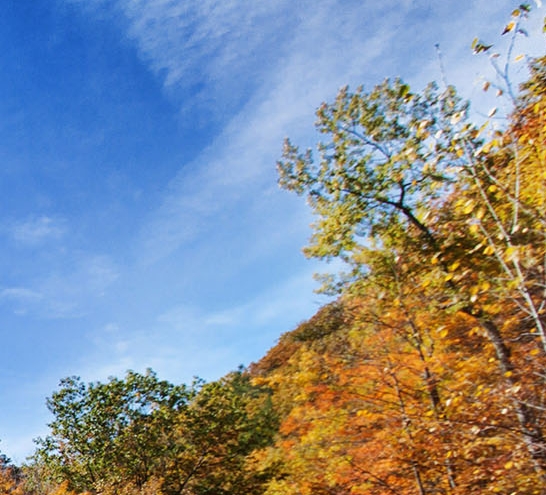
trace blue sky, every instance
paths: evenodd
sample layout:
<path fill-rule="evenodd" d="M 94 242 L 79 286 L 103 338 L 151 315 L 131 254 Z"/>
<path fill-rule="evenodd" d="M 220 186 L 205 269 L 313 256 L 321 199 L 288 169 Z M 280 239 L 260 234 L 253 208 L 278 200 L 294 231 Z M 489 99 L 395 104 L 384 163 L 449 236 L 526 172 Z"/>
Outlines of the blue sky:
<path fill-rule="evenodd" d="M 434 0 L 277 0 L 273 1 L 153 0 L 7 0 L 0 15 L 0 193 L 0 322 L 1 326 L 0 449 L 20 463 L 33 449 L 32 438 L 48 433 L 45 401 L 63 376 L 78 375 L 87 382 L 150 367 L 174 383 L 187 382 L 195 375 L 211 380 L 260 358 L 279 336 L 313 314 L 327 299 L 314 293 L 313 273 L 330 268 L 304 258 L 300 251 L 310 234 L 310 214 L 302 200 L 277 188 L 275 166 L 285 135 L 306 146 L 314 143 L 314 110 L 322 101 L 332 99 L 342 84 L 371 86 L 389 76 L 399 75 L 418 88 L 441 75 L 434 44 L 440 42 L 448 80 L 458 85 L 464 96 L 481 98 L 480 75 L 490 72 L 484 59 L 471 56 L 469 45 L 475 36 L 496 41 L 516 2 L 505 0 L 440 1 Z M 542 10 L 531 19 L 525 50 L 543 53 L 544 41 L 538 34 Z"/>

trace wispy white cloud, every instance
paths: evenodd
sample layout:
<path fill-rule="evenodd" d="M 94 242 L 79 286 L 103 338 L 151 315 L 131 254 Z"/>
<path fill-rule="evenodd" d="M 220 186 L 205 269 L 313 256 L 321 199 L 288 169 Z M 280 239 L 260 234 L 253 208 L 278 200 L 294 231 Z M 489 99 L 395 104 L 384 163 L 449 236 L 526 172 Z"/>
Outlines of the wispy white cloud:
<path fill-rule="evenodd" d="M 43 298 L 43 295 L 31 289 L 20 287 L 13 287 L 0 290 L 0 298 L 13 299 L 26 301 L 31 300 L 38 300 Z"/>
<path fill-rule="evenodd" d="M 364 65 L 380 55 L 383 45 L 393 34 L 385 30 L 373 39 L 357 34 L 360 27 L 349 11 L 336 17 L 333 11 L 335 2 L 325 2 L 321 9 L 305 9 L 305 15 L 298 19 L 297 29 L 284 41 L 282 56 L 272 56 L 267 67 L 260 67 L 260 84 L 248 98 L 246 103 L 211 145 L 193 162 L 186 165 L 172 181 L 163 205 L 147 219 L 142 231 L 143 258 L 154 261 L 169 254 L 200 236 L 206 236 L 206 229 L 212 229 L 222 215 L 227 215 L 237 230 L 244 227 L 236 219 L 248 218 L 248 209 L 241 218 L 241 202 L 255 199 L 255 204 L 261 203 L 265 192 L 275 185 L 274 165 L 285 133 L 292 131 L 301 136 L 303 127 L 312 128 L 312 110 L 324 97 L 326 93 L 333 94 L 356 70 L 351 66 L 343 68 L 339 60 L 339 51 L 345 51 L 345 57 L 353 57 Z M 239 43 L 252 45 L 252 39 L 245 43 L 236 38 L 231 47 L 235 54 L 239 49 Z M 283 209 L 272 203 L 269 216 L 275 216 L 276 210 Z M 256 78 L 255 73 L 242 73 L 241 77 Z M 335 29 L 344 34 L 339 37 L 330 35 Z M 238 77 L 232 73 L 228 76 L 235 81 Z M 233 23 L 232 30 L 237 31 L 237 24 Z"/>
<path fill-rule="evenodd" d="M 41 215 L 30 219 L 14 223 L 9 230 L 12 237 L 16 242 L 26 245 L 34 246 L 45 242 L 43 241 L 60 239 L 66 232 L 66 225 L 64 220 L 50 217 L 45 215 Z"/>
<path fill-rule="evenodd" d="M 0 290 L 0 300 L 4 300 L 12 307 L 15 314 L 22 315 L 28 313 L 29 309 L 35 307 L 40 304 L 44 297 L 42 293 L 32 289 L 23 287 L 8 287 Z"/>
<path fill-rule="evenodd" d="M 237 1 L 218 2 L 214 0 L 184 1 L 172 0 L 117 0 L 113 2 L 102 0 L 64 0 L 68 3 L 77 4 L 93 15 L 104 16 L 106 11 L 115 15 L 128 40 L 134 43 L 141 57 L 154 73 L 161 78 L 167 90 L 178 94 L 182 91 L 191 91 L 191 98 L 184 99 L 184 110 L 188 111 L 196 107 L 207 111 L 208 117 L 215 114 L 218 118 L 223 112 L 233 109 L 243 96 L 252 80 L 251 73 L 259 77 L 257 66 L 265 65 L 271 49 L 283 36 L 291 34 L 284 31 L 289 24 L 296 25 L 297 19 L 288 0 L 278 0 L 274 2 L 248 2 L 243 5 Z M 231 98 L 219 98 L 219 93 L 230 94 Z M 194 125 L 201 119 L 194 114 Z"/>
<path fill-rule="evenodd" d="M 333 97 L 341 84 L 374 84 L 385 76 L 401 74 L 420 84 L 440 76 L 434 43 L 442 43 L 450 82 L 461 83 L 467 95 L 472 92 L 475 72 L 483 64 L 470 56 L 470 40 L 477 35 L 491 33 L 491 27 L 483 25 L 482 17 L 499 18 L 500 25 L 510 11 L 509 2 L 499 6 L 483 0 L 464 6 L 443 2 L 389 0 L 381 3 L 327 0 L 298 2 L 297 8 L 289 1 L 243 3 L 236 1 L 119 0 L 112 2 L 94 0 L 85 3 L 85 8 L 94 8 L 95 15 L 108 4 L 119 14 L 118 23 L 127 39 L 135 45 L 142 60 L 164 83 L 168 94 L 180 103 L 182 112 L 193 112 L 187 123 L 199 126 L 199 114 L 221 113 L 226 124 L 213 143 L 191 163 L 185 165 L 172 181 L 161 207 L 146 218 L 141 234 L 142 259 L 154 262 L 215 229 L 215 219 L 222 212 L 240 216 L 240 198 L 258 197 L 275 181 L 274 166 L 285 133 L 308 143 L 312 134 L 313 109 L 322 101 Z M 81 5 L 81 0 L 66 0 Z"/>
<path fill-rule="evenodd" d="M 103 296 L 108 289 L 119 277 L 119 271 L 113 262 L 106 256 L 80 254 L 66 263 L 67 265 L 61 269 L 52 271 L 29 281 L 26 287 L 7 287 L 0 290 L 0 298 L 13 307 L 14 312 L 18 314 L 32 313 L 44 318 L 71 318 L 80 317 L 88 311 L 86 307 L 89 302 Z"/>
<path fill-rule="evenodd" d="M 304 0 L 296 4 L 288 0 L 278 0 L 274 2 L 253 2 L 202 0 L 197 1 L 161 0 L 63 0 L 67 3 L 76 4 L 95 16 L 110 15 L 130 42 L 135 46 L 143 62 L 161 79 L 170 95 L 180 102 L 182 111 L 198 110 L 206 116 L 202 119 L 197 111 L 191 114 L 191 125 L 196 126 L 214 116 L 221 118 L 234 112 L 260 87 L 270 85 L 277 71 L 292 61 L 303 67 L 312 68 L 307 78 L 312 79 L 315 71 L 341 78 L 348 73 L 363 74 L 375 68 L 365 65 L 370 56 L 368 43 L 377 42 L 384 52 L 394 58 L 395 54 L 388 52 L 391 45 L 380 41 L 398 34 L 391 29 L 393 25 L 408 30 L 407 17 L 421 4 L 429 6 L 429 1 L 386 0 L 379 6 L 370 2 L 329 0 L 316 1 Z M 288 83 L 304 84 L 309 89 L 308 81 L 300 79 L 301 71 L 289 75 Z M 381 65 L 386 65 L 389 59 L 383 59 Z"/>

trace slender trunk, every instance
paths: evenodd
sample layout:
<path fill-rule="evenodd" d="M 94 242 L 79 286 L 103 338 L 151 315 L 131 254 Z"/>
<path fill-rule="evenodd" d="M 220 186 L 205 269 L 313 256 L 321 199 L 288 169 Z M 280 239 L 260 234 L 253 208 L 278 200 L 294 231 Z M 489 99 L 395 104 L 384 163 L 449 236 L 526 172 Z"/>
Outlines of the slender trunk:
<path fill-rule="evenodd" d="M 420 495 L 424 495 L 426 494 L 421 478 L 416 462 L 412 462 L 412 467 Z"/>
<path fill-rule="evenodd" d="M 397 377 L 395 373 L 391 368 L 390 374 L 394 382 L 395 389 L 397 396 L 404 426 L 403 428 L 408 437 L 413 444 L 414 439 L 410 428 L 411 421 L 408 415 L 407 415 L 405 403 L 400 387 Z M 417 487 L 420 495 L 426 495 L 426 493 L 417 462 L 412 458 L 411 463 L 412 469 Z"/>
<path fill-rule="evenodd" d="M 542 481 L 546 482 L 546 442 L 541 429 L 537 424 L 536 417 L 534 411 L 515 397 L 511 396 L 511 400 L 517 417 L 520 429 L 523 435 L 523 440 L 532 460 L 535 471 Z M 518 385 L 518 378 L 511 360 L 510 351 L 506 345 L 495 323 L 488 319 L 482 317 L 478 317 L 479 322 L 485 330 L 488 337 L 495 349 L 500 368 L 503 374 L 507 386 L 511 389 Z"/>
<path fill-rule="evenodd" d="M 423 341 L 421 334 L 417 325 L 411 316 L 407 308 L 404 305 L 404 311 L 409 325 L 412 331 L 415 342 L 415 347 L 424 366 L 423 374 L 427 391 L 429 396 L 436 420 L 439 420 L 445 412 L 441 400 L 440 394 L 437 385 L 437 381 L 427 365 L 427 361 L 423 347 Z M 451 460 L 447 457 L 444 462 L 447 480 L 450 488 L 453 489 L 457 486 L 455 479 L 455 472 Z M 445 431 L 441 432 L 442 437 L 445 437 Z"/>

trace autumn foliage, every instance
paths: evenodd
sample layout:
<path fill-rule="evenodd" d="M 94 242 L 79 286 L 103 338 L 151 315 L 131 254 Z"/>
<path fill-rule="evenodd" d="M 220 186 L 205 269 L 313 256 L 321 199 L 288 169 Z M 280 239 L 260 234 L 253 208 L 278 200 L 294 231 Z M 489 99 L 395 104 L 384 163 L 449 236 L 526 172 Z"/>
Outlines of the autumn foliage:
<path fill-rule="evenodd" d="M 386 81 L 369 91 L 343 89 L 333 103 L 319 106 L 317 128 L 327 139 L 318 145 L 319 160 L 286 141 L 279 167 L 281 186 L 306 196 L 317 217 L 307 255 L 323 258 L 341 257 L 350 270 L 326 287 L 340 292 L 345 321 L 337 332 L 303 343 L 286 364 L 257 379 L 271 387 L 281 404 L 294 404 L 284 417 L 276 444 L 262 453 L 265 462 L 281 462 L 283 470 L 269 486 L 267 494 L 333 493 L 394 494 L 544 493 L 546 482 L 545 396 L 546 318 L 546 172 L 544 148 L 545 59 L 537 59 L 531 63 L 531 73 L 502 132 L 486 122 L 478 127 L 468 120 L 468 106 L 458 98 L 453 88 L 430 85 L 421 93 L 415 93 L 400 80 Z M 516 34 L 530 7 L 523 5 L 514 11 L 504 34 Z"/>

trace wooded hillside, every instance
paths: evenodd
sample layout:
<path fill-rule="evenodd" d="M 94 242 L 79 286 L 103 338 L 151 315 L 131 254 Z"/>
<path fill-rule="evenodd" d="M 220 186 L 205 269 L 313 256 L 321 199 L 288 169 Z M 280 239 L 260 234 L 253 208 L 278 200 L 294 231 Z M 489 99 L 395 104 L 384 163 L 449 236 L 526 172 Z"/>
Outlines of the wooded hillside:
<path fill-rule="evenodd" d="M 133 494 L 262 494 L 269 495 L 422 494 L 546 494 L 546 58 L 531 59 L 529 77 L 514 96 L 505 72 L 498 70 L 500 85 L 485 83 L 484 89 L 510 99 L 513 108 L 506 121 L 471 123 L 468 104 L 458 97 L 454 88 L 432 84 L 419 93 L 400 80 L 386 80 L 371 90 L 343 88 L 334 102 L 319 106 L 317 128 L 324 138 L 316 157 L 286 141 L 279 169 L 281 186 L 305 196 L 317 217 L 307 255 L 322 258 L 342 258 L 348 272 L 326 280 L 326 289 L 339 293 L 336 301 L 320 309 L 315 316 L 284 335 L 261 360 L 214 383 L 176 386 L 160 380 L 153 372 L 88 385 L 75 378 L 65 379 L 47 403 L 55 418 L 48 437 L 40 440 L 35 456 L 19 470 L 5 462 L 2 468 L 4 492 L 46 495 L 74 493 Z M 503 34 L 517 40 L 530 7 L 525 4 L 515 11 Z M 476 40 L 474 51 L 489 56 L 495 49 Z"/>

